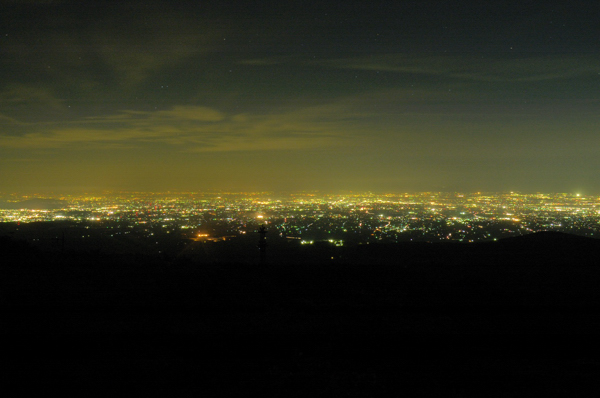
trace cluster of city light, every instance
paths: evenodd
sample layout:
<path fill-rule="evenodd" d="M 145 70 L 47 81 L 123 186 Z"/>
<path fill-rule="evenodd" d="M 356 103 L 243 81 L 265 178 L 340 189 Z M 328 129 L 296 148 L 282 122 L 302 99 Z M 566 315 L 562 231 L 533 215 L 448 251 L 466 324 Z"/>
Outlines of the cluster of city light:
<path fill-rule="evenodd" d="M 149 237 L 159 232 L 174 233 L 190 239 L 218 240 L 239 237 L 255 231 L 259 225 L 266 224 L 273 233 L 269 237 L 296 240 L 305 245 L 318 240 L 341 246 L 345 242 L 397 241 L 413 240 L 478 242 L 545 230 L 556 230 L 594 237 L 600 227 L 600 197 L 561 193 L 553 194 L 540 193 L 526 194 L 516 192 L 498 193 L 453 193 L 431 192 L 393 194 L 356 193 L 338 194 L 322 194 L 307 192 L 282 194 L 266 193 L 142 193 L 137 192 L 109 194 L 100 196 L 73 196 L 53 197 L 63 205 L 51 210 L 33 210 L 17 207 L 33 197 L 5 196 L 4 202 L 10 209 L 0 210 L 0 223 L 63 222 L 102 225 L 114 232 L 111 236 L 133 229 L 139 230 Z"/>

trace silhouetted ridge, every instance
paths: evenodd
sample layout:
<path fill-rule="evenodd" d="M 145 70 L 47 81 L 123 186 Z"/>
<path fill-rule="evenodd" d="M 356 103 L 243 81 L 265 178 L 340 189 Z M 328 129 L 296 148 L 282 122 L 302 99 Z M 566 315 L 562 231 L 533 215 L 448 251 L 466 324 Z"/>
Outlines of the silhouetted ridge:
<path fill-rule="evenodd" d="M 543 231 L 521 236 L 507 238 L 501 239 L 500 242 L 508 244 L 539 245 L 541 244 L 546 245 L 593 245 L 600 245 L 600 240 L 592 238 L 555 231 Z"/>
<path fill-rule="evenodd" d="M 531 262 L 533 264 L 549 264 L 578 265 L 597 265 L 597 257 L 600 252 L 600 240 L 592 238 L 553 231 L 544 231 L 517 237 L 508 238 L 498 241 L 500 247 L 508 254 L 520 256 L 523 263 Z"/>

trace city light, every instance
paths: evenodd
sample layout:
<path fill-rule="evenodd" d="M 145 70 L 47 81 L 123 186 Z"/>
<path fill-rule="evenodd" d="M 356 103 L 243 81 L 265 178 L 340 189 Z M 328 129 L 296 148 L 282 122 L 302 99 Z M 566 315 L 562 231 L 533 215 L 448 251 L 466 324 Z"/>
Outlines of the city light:
<path fill-rule="evenodd" d="M 135 233 L 140 237 L 168 233 L 183 239 L 200 239 L 212 241 L 250 238 L 259 226 L 268 223 L 271 231 L 270 240 L 282 239 L 307 245 L 318 242 L 338 246 L 355 243 L 417 241 L 434 242 L 438 241 L 479 242 L 549 230 L 559 231 L 591 237 L 597 236 L 600 225 L 600 197 L 561 193 L 545 193 L 523 194 L 518 192 L 496 193 L 439 192 L 374 194 L 370 193 L 335 194 L 297 193 L 279 194 L 267 192 L 167 193 L 113 193 L 102 196 L 69 196 L 60 198 L 60 206 L 50 209 L 25 209 L 18 205 L 27 198 L 10 195 L 11 209 L 0 209 L 0 223 L 62 222 L 73 227 L 78 225 L 110 231 L 110 236 L 114 238 Z"/>

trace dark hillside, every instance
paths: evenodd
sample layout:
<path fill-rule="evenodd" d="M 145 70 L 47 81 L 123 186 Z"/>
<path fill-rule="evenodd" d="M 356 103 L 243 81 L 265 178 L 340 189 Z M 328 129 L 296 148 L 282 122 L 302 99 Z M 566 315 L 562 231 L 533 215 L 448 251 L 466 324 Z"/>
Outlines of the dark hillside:
<path fill-rule="evenodd" d="M 409 395 L 488 396 L 512 396 L 511 392 L 575 391 L 593 387 L 600 368 L 600 354 L 592 348 L 592 337 L 600 333 L 600 268 L 596 264 L 598 242 L 550 233 L 491 244 L 473 245 L 411 244 L 390 246 L 368 245 L 344 248 L 333 261 L 320 257 L 319 250 L 290 264 L 270 257 L 268 265 L 241 263 L 204 263 L 139 256 L 114 256 L 80 253 L 53 254 L 33 251 L 25 244 L 5 238 L 0 243 L 7 259 L 0 267 L 0 306 L 3 321 L 0 328 L 4 341 L 13 341 L 3 363 L 2 373 L 45 372 L 58 380 L 74 373 L 81 379 L 119 380 L 125 373 L 158 388 L 176 380 L 197 391 L 219 387 L 224 395 L 258 390 L 266 394 L 306 396 L 317 392 L 345 396 L 381 395 L 391 391 L 406 391 Z"/>

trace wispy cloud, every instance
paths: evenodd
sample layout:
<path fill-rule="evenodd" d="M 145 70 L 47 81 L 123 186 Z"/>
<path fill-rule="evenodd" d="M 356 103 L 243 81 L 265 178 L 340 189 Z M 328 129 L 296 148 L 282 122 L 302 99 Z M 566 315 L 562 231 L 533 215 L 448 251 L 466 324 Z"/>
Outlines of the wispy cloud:
<path fill-rule="evenodd" d="M 345 69 L 390 72 L 421 75 L 444 76 L 450 78 L 474 81 L 495 82 L 529 82 L 560 79 L 598 73 L 600 69 L 600 64 L 597 59 L 586 56 L 549 56 L 507 57 L 471 56 L 436 55 L 428 56 L 410 54 L 387 54 L 360 58 L 349 58 L 315 61 L 314 64 L 335 68 Z"/>
<path fill-rule="evenodd" d="M 0 125 L 18 125 L 19 123 L 19 121 L 13 118 L 0 114 Z"/>
<path fill-rule="evenodd" d="M 50 90 L 39 85 L 27 84 L 11 84 L 4 91 L 0 92 L 0 104 L 15 106 L 21 104 L 34 107 L 37 106 L 52 110 L 64 110 L 66 107 L 63 100 L 56 98 Z"/>
<path fill-rule="evenodd" d="M 302 61 L 307 57 L 295 55 L 280 55 L 278 56 L 273 56 L 258 58 L 253 58 L 243 59 L 237 62 L 242 65 L 257 66 L 271 66 L 294 62 Z"/>
<path fill-rule="evenodd" d="M 19 69 L 34 72 L 39 81 L 55 80 L 57 84 L 72 85 L 74 81 L 82 80 L 82 84 L 97 84 L 96 88 L 117 84 L 119 90 L 135 88 L 151 77 L 167 69 L 178 65 L 190 58 L 210 52 L 222 39 L 224 27 L 218 25 L 209 19 L 183 13 L 165 4 L 161 7 L 150 4 L 122 3 L 109 4 L 99 3 L 82 4 L 78 11 L 67 13 L 56 12 L 58 20 L 54 20 L 51 16 L 58 5 L 50 2 L 31 2 L 20 2 L 14 18 L 30 15 L 29 20 L 34 21 L 28 29 L 22 32 L 17 29 L 6 36 L 2 43 L 3 63 Z M 92 23 L 82 24 L 80 20 L 88 18 L 93 14 Z M 18 75 L 12 78 L 18 80 Z"/>
<path fill-rule="evenodd" d="M 130 148 L 159 144 L 166 148 L 186 152 L 241 151 L 299 149 L 347 145 L 354 129 L 353 121 L 360 117 L 350 109 L 345 109 L 344 104 L 330 104 L 299 109 L 259 114 L 244 113 L 238 114 L 227 114 L 212 108 L 201 106 L 176 106 L 170 109 L 153 112 L 127 111 L 113 115 L 85 119 L 59 125 L 51 124 L 43 128 L 31 129 L 19 136 L 9 135 L 0 136 L 0 147 L 17 148 Z"/>
<path fill-rule="evenodd" d="M 169 110 L 158 111 L 151 116 L 160 119 L 169 119 L 204 122 L 217 122 L 225 119 L 225 114 L 209 107 L 197 106 L 175 106 Z"/>

